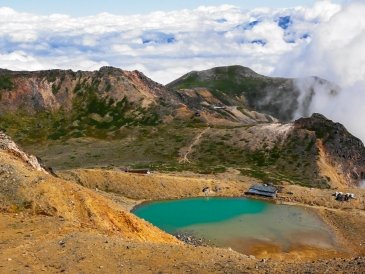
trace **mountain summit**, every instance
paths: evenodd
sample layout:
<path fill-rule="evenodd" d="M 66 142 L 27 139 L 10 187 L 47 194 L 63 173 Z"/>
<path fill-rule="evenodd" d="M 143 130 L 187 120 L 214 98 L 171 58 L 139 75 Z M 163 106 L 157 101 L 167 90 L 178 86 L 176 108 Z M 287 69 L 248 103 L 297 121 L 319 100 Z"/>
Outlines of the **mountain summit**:
<path fill-rule="evenodd" d="M 201 71 L 193 71 L 168 84 L 167 87 L 173 90 L 194 90 L 204 88 L 208 90 L 218 99 L 223 103 L 229 105 L 234 105 L 270 115 L 284 122 L 292 121 L 295 117 L 296 110 L 301 109 L 303 113 L 308 113 L 308 109 L 315 91 L 315 87 L 324 87 L 331 90 L 335 93 L 340 89 L 336 85 L 318 77 L 310 77 L 302 79 L 277 78 L 265 76 L 258 74 L 249 68 L 241 66 L 224 66 Z"/>

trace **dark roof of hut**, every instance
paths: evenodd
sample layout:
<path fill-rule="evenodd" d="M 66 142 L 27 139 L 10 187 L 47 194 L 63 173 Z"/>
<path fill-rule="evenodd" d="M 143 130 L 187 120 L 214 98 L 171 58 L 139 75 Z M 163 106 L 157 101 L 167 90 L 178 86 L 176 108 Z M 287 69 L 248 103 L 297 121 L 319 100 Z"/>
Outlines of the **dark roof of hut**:
<path fill-rule="evenodd" d="M 250 187 L 250 189 L 253 189 L 259 191 L 271 193 L 275 193 L 277 192 L 277 188 L 273 186 L 265 184 L 257 184 Z"/>
<path fill-rule="evenodd" d="M 258 184 L 251 186 L 247 193 L 247 194 L 251 194 L 263 196 L 270 197 L 275 197 L 277 192 L 277 188 L 273 186 L 265 184 Z"/>

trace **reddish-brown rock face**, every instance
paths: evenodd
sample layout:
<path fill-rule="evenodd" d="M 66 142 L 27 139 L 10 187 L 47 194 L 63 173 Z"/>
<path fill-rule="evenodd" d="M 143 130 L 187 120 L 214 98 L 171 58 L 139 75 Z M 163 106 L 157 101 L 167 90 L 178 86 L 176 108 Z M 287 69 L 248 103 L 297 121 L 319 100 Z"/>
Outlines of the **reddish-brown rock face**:
<path fill-rule="evenodd" d="M 6 70 L 0 70 L 0 77 L 6 79 L 11 82 L 13 88 L 2 88 L 1 91 L 0 111 L 5 112 L 23 111 L 32 113 L 45 110 L 53 112 L 60 109 L 69 110 L 72 106 L 72 101 L 80 90 L 90 88 L 97 92 L 101 98 L 109 98 L 115 101 L 119 101 L 126 97 L 131 102 L 139 103 L 142 107 L 147 107 L 159 103 L 159 99 L 167 100 L 170 104 L 174 104 L 178 103 L 173 92 L 169 92 L 165 87 L 151 80 L 141 73 L 137 71 L 125 71 L 110 67 L 103 67 L 99 71 L 87 72 L 74 72 L 70 70 L 56 70 L 29 72 L 14 72 Z"/>

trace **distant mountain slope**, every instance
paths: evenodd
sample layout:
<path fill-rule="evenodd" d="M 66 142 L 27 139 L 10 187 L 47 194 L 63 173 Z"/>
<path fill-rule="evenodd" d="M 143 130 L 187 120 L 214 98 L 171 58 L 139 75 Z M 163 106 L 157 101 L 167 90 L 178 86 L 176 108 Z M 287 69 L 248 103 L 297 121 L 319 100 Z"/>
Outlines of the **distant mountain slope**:
<path fill-rule="evenodd" d="M 365 178 L 365 158 L 364 147 L 361 141 L 349 134 L 343 126 L 318 115 L 288 123 L 283 121 L 292 119 L 298 106 L 309 104 L 314 92 L 308 84 L 305 99 L 295 87 L 295 80 L 262 76 L 247 68 L 234 66 L 213 69 L 201 72 L 192 72 L 165 87 L 153 81 L 137 71 L 130 72 L 110 67 L 91 72 L 54 70 L 30 72 L 16 72 L 0 69 L 0 128 L 35 154 L 43 157 L 47 165 L 60 169 L 77 167 L 114 166 L 148 167 L 166 171 L 181 171 L 188 170 L 200 173 L 215 173 L 224 172 L 232 168 L 245 175 L 279 183 L 286 182 L 317 187 L 334 187 L 342 185 L 355 185 Z M 318 78 L 312 78 L 320 84 L 327 85 L 331 84 Z"/>
<path fill-rule="evenodd" d="M 176 103 L 176 95 L 174 98 L 174 93 L 167 92 L 164 86 L 153 81 L 138 71 L 126 71 L 111 67 L 103 67 L 97 71 L 86 71 L 56 70 L 34 71 L 33 72 L 0 70 L 0 82 L 1 98 L 0 111 L 14 111 L 20 109 L 33 113 L 37 111 L 45 111 L 70 110 L 73 105 L 73 101 L 86 94 L 98 96 L 98 99 L 107 99 L 117 102 L 127 98 L 129 103 L 134 103 L 141 107 L 147 107 L 160 101 L 164 100 L 171 104 Z"/>
<path fill-rule="evenodd" d="M 90 136 L 105 138 L 108 134 L 118 135 L 119 129 L 124 126 L 143 125 L 155 125 L 162 122 L 165 117 L 176 116 L 181 106 L 177 93 L 168 91 L 165 87 L 151 80 L 138 71 L 124 71 L 120 69 L 109 67 L 104 67 L 97 71 L 90 72 L 57 70 L 26 72 L 16 72 L 5 70 L 0 70 L 0 127 L 22 142 L 75 137 Z"/>
<path fill-rule="evenodd" d="M 303 98 L 296 82 L 300 80 L 302 83 L 305 79 L 274 78 L 261 75 L 248 68 L 240 66 L 228 66 L 226 67 L 218 67 L 202 71 L 193 71 L 168 84 L 167 87 L 173 90 L 192 90 L 204 88 L 210 91 L 215 97 L 225 104 L 230 106 L 234 105 L 270 115 L 282 121 L 291 121 L 294 117 L 296 112 L 299 108 L 305 113 L 309 106 L 314 92 L 314 86 L 316 85 L 329 87 L 335 91 L 340 88 L 335 85 L 323 79 L 316 77 L 309 77 L 306 85 Z"/>
<path fill-rule="evenodd" d="M 233 107 L 227 107 L 227 109 L 216 109 L 212 103 L 218 99 L 206 102 L 197 96 L 192 96 L 190 100 L 186 100 L 187 96 L 179 92 L 171 90 L 153 81 L 138 71 L 126 71 L 111 67 L 104 67 L 97 71 L 86 71 L 56 70 L 25 72 L 18 72 L 0 69 L 0 127 L 21 142 L 36 142 L 42 140 L 89 136 L 103 138 L 107 136 L 118 136 L 122 128 L 126 126 L 142 126 L 155 125 L 177 121 L 185 123 L 195 123 L 228 125 L 251 124 L 274 121 L 272 117 L 254 112 L 240 110 Z M 204 101 L 205 107 L 201 106 Z"/>

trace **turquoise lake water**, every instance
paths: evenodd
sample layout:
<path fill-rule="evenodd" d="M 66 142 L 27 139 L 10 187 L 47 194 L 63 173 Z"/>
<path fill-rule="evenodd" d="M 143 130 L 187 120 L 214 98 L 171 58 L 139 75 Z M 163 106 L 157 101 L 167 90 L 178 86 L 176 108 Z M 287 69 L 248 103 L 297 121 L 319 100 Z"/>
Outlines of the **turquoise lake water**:
<path fill-rule="evenodd" d="M 146 220 L 163 230 L 171 234 L 186 233 L 205 240 L 216 246 L 225 247 L 230 247 L 235 250 L 247 254 L 253 254 L 260 246 L 264 248 L 269 246 L 279 252 L 288 252 L 304 247 L 331 249 L 336 248 L 332 233 L 325 223 L 315 214 L 306 208 L 283 205 L 278 205 L 263 201 L 243 198 L 213 198 L 199 198 L 165 201 L 158 201 L 144 204 L 136 208 L 133 213 Z"/>

